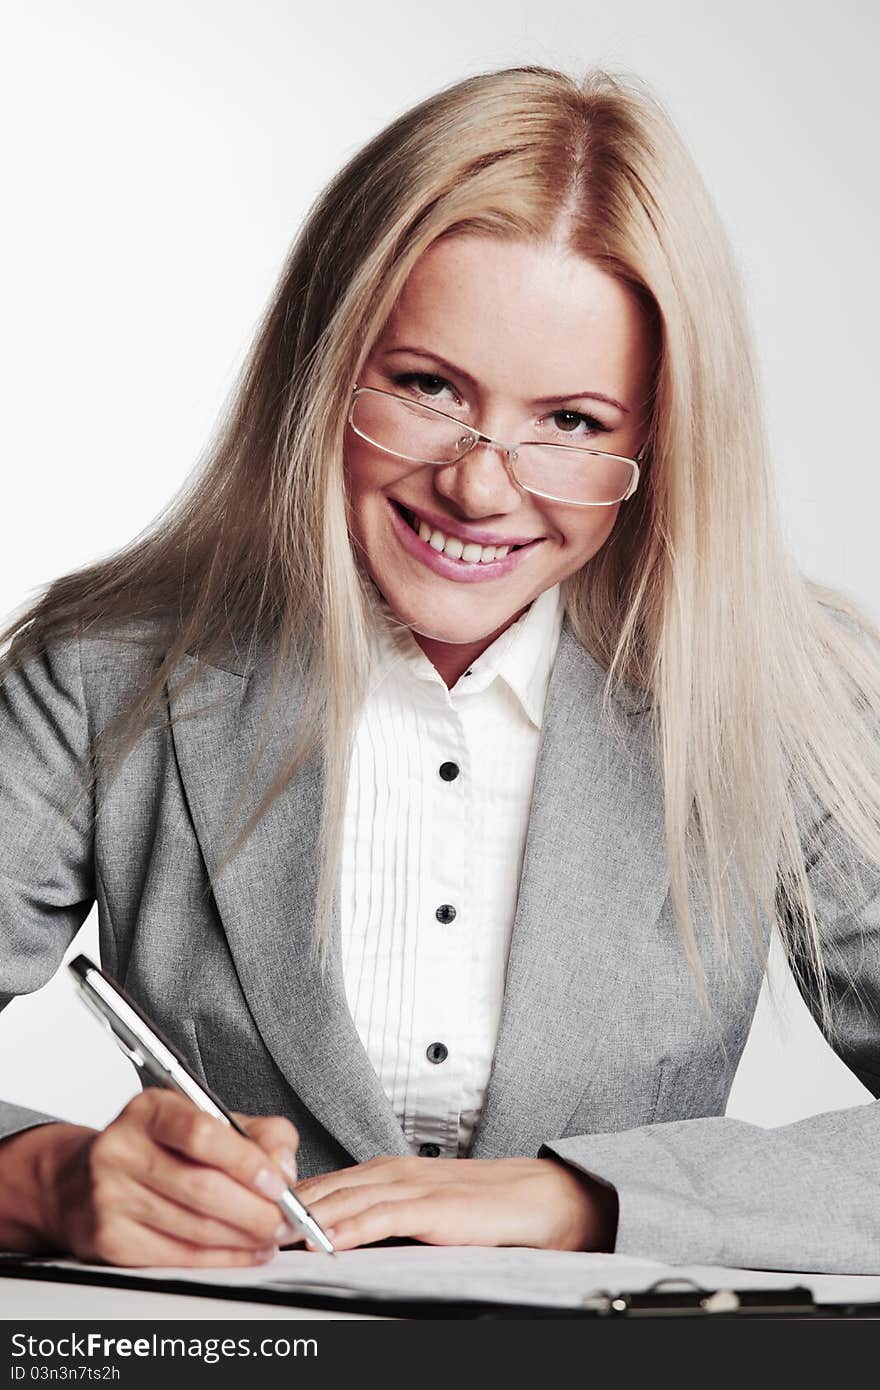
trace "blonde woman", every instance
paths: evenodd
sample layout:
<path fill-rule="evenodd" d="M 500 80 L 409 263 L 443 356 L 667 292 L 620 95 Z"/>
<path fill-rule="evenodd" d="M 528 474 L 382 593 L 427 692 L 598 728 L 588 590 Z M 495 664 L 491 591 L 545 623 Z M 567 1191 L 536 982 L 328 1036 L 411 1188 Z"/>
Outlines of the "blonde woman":
<path fill-rule="evenodd" d="M 114 556 L 59 579 L 5 633 L 0 734 L 0 994 L 4 1000 L 44 985 L 96 900 L 103 962 L 249 1125 L 245 1139 L 156 1088 L 143 1092 L 102 1132 L 11 1105 L 0 1106 L 0 1245 L 135 1265 L 250 1265 L 296 1237 L 277 1225 L 274 1187 L 298 1164 L 298 1191 L 341 1250 L 382 1240 L 616 1250 L 668 1260 L 879 1273 L 878 1107 L 870 1104 L 767 1130 L 723 1117 L 775 929 L 825 1035 L 866 1085 L 880 1092 L 880 634 L 853 604 L 800 575 L 786 554 L 774 505 L 746 323 L 727 244 L 702 183 L 661 106 L 637 79 L 523 67 L 476 75 L 434 95 L 381 131 L 329 184 L 302 228 L 207 463 L 153 528 Z"/>

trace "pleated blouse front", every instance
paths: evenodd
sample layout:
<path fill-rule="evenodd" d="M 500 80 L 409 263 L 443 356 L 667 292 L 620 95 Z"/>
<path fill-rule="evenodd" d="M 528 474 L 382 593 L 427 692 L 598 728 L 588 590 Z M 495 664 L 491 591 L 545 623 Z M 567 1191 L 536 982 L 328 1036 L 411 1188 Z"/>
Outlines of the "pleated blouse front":
<path fill-rule="evenodd" d="M 344 819 L 340 885 L 340 920 L 345 990 L 356 1028 L 415 1154 L 450 1157 L 465 1155 L 483 1103 L 496 1041 L 547 687 L 564 617 L 559 585 L 541 594 L 449 690 L 408 629 L 382 622 L 374 640 L 372 676 L 355 734 Z"/>

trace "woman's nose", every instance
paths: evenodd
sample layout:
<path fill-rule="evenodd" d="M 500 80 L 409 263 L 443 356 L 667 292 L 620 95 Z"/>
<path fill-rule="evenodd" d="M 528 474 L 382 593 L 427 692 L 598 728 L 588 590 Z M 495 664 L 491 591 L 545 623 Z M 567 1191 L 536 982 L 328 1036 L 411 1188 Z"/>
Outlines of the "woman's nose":
<path fill-rule="evenodd" d="M 511 473 L 506 451 L 501 446 L 479 442 L 455 464 L 437 466 L 433 469 L 435 490 L 458 507 L 464 515 L 474 517 L 491 515 L 512 510 L 519 505 L 522 493 Z"/>

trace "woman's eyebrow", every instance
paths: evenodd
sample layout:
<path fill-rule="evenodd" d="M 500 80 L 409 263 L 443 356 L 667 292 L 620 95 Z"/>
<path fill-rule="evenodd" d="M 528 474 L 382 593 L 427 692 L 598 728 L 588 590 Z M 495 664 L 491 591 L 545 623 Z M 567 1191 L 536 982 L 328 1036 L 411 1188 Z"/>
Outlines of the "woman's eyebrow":
<path fill-rule="evenodd" d="M 473 386 L 478 386 L 476 379 L 465 370 L 436 353 L 414 346 L 397 346 L 386 350 L 386 355 L 393 355 L 399 353 L 408 353 L 428 358 L 440 365 L 443 369 L 461 377 Z M 606 394 L 592 391 L 575 391 L 575 392 L 534 399 L 531 405 L 547 406 L 575 399 L 591 399 L 606 403 L 628 414 L 629 409 L 616 399 Z"/>

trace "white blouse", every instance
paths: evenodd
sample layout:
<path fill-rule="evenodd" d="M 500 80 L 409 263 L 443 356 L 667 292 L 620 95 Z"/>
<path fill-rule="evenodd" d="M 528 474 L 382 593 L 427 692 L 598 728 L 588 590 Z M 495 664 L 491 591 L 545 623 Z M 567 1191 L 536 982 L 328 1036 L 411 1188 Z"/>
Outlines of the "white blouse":
<path fill-rule="evenodd" d="M 482 1107 L 496 1042 L 546 694 L 564 615 L 559 584 L 547 591 L 478 658 L 450 691 L 406 627 L 377 634 L 370 686 L 355 733 L 343 831 L 340 888 L 340 920 L 345 991 L 358 1033 L 415 1154 L 450 1157 L 464 1156 Z"/>

